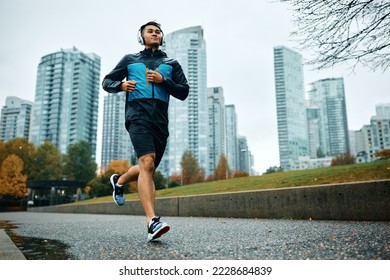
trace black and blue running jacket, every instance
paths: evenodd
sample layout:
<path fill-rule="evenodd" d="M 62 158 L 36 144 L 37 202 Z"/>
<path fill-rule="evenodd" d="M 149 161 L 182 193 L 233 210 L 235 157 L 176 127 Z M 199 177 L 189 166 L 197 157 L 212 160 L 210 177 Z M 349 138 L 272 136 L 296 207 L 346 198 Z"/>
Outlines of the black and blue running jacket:
<path fill-rule="evenodd" d="M 134 54 L 125 55 L 111 72 L 104 77 L 102 84 L 104 90 L 110 93 L 116 93 L 121 91 L 120 85 L 124 79 L 136 81 L 136 89 L 132 92 L 127 92 L 126 99 L 126 127 L 127 129 L 132 121 L 139 121 L 159 126 L 168 126 L 168 107 L 170 95 L 181 100 L 185 100 L 189 93 L 189 86 L 187 80 L 179 63 L 174 59 L 168 58 L 166 54 L 159 49 L 154 52 L 150 49 L 146 49 L 138 53 Z M 160 73 L 165 80 L 158 84 L 146 82 L 146 74 L 149 69 Z"/>

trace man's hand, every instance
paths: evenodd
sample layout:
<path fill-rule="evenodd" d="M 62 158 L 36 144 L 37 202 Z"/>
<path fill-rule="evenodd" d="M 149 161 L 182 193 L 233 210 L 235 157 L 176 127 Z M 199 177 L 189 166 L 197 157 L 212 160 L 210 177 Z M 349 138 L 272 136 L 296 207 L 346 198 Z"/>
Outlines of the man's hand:
<path fill-rule="evenodd" d="M 130 80 L 132 81 L 126 81 L 121 84 L 120 87 L 121 90 L 127 92 L 133 92 L 135 90 L 136 86 L 136 81 Z"/>
<path fill-rule="evenodd" d="M 159 73 L 155 71 L 149 69 L 148 71 L 147 69 L 147 82 L 158 83 L 162 83 L 164 80 L 163 76 Z"/>

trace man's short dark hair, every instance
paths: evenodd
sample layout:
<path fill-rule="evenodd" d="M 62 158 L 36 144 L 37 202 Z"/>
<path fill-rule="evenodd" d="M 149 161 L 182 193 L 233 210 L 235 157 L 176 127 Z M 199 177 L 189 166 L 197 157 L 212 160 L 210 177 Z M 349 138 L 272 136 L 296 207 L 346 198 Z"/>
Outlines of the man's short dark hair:
<path fill-rule="evenodd" d="M 146 26 L 152 25 L 157 27 L 162 33 L 161 25 L 162 24 L 160 24 L 155 21 L 151 21 L 145 24 L 140 27 L 140 33 L 142 34 L 143 31 Z"/>

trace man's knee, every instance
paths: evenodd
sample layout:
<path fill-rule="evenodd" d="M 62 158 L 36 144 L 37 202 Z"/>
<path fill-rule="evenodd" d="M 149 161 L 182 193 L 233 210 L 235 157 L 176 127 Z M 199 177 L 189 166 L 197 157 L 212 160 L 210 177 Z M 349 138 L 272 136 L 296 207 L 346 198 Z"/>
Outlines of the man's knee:
<path fill-rule="evenodd" d="M 139 160 L 141 169 L 143 169 L 148 172 L 154 172 L 154 168 L 155 154 L 149 154 L 142 156 Z"/>

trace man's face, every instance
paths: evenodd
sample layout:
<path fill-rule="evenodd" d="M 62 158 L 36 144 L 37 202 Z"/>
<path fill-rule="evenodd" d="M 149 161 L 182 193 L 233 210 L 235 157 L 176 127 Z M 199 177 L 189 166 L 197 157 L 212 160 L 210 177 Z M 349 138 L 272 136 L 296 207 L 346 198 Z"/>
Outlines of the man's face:
<path fill-rule="evenodd" d="M 148 25 L 143 29 L 142 34 L 145 43 L 145 47 L 150 47 L 157 48 L 160 46 L 161 38 L 162 35 L 160 29 L 157 27 L 153 25 Z"/>

